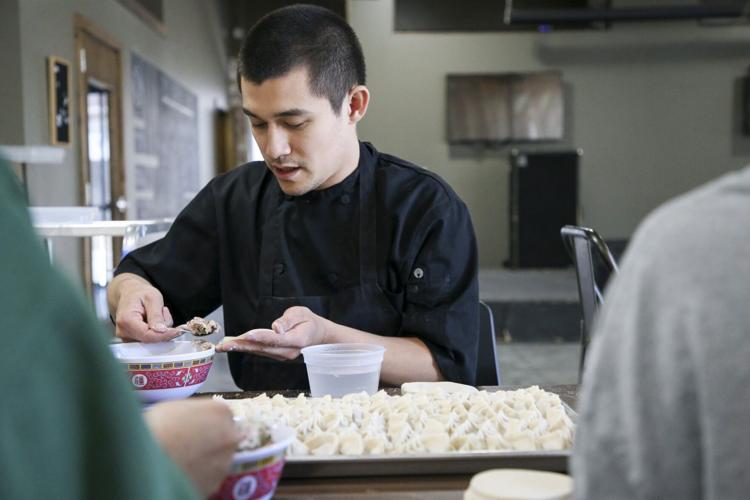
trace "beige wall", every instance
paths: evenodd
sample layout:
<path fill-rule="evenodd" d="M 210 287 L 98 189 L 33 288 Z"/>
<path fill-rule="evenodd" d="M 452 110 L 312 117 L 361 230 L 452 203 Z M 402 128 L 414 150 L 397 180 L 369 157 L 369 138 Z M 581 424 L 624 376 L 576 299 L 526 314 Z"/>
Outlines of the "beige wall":
<path fill-rule="evenodd" d="M 360 127 L 360 136 L 381 149 L 423 165 L 444 177 L 468 203 L 478 235 L 481 267 L 498 267 L 508 255 L 508 177 L 507 150 L 488 152 L 481 158 L 452 158 L 444 134 L 445 75 L 449 73 L 526 71 L 561 69 L 567 87 L 567 140 L 559 146 L 583 148 L 579 196 L 585 224 L 598 228 L 608 238 L 628 237 L 643 216 L 664 200 L 750 161 L 750 140 L 738 134 L 740 99 L 736 81 L 749 70 L 750 34 L 746 26 L 703 28 L 692 22 L 616 24 L 609 30 L 549 33 L 408 34 L 392 32 L 393 0 L 348 0 L 349 19 L 362 41 L 368 64 L 368 82 L 373 94 L 372 106 Z M 7 0 L 0 3 L 0 61 L 8 72 L 0 99 L 4 114 L 0 124 L 0 142 L 43 144 L 48 143 L 45 58 L 52 54 L 73 60 L 73 13 L 80 13 L 118 39 L 124 47 L 125 148 L 127 168 L 131 170 L 133 145 L 130 120 L 130 52 L 135 51 L 199 95 L 199 141 L 203 181 L 209 179 L 213 166 L 212 108 L 225 104 L 226 55 L 222 48 L 222 30 L 216 3 L 202 0 L 165 0 L 166 35 L 154 32 L 115 0 Z M 77 173 L 78 145 L 74 139 L 63 166 L 30 168 L 31 203 L 42 205 L 73 205 L 79 201 Z M 76 242 L 60 240 L 58 259 L 75 274 L 79 271 Z M 133 176 L 128 177 L 128 193 L 133 193 Z"/>
<path fill-rule="evenodd" d="M 566 146 L 584 149 L 580 174 L 580 201 L 584 223 L 599 229 L 608 238 L 628 237 L 646 213 L 667 199 L 727 171 L 745 165 L 750 159 L 750 139 L 738 135 L 740 103 L 736 80 L 747 73 L 750 62 L 750 32 L 746 27 L 701 27 L 692 22 L 616 24 L 608 31 L 581 31 L 544 34 L 526 33 L 426 33 L 393 33 L 393 0 L 349 0 L 349 18 L 363 45 L 368 65 L 368 83 L 373 96 L 369 113 L 360 126 L 360 138 L 373 142 L 378 148 L 427 167 L 444 177 L 458 192 L 470 208 L 478 236 L 481 267 L 498 267 L 508 255 L 508 176 L 507 151 L 489 152 L 482 158 L 452 159 L 445 138 L 445 76 L 449 73 L 477 73 L 561 69 L 567 88 Z"/>
<path fill-rule="evenodd" d="M 21 65 L 20 31 L 19 20 L 19 0 L 3 0 L 0 4 L 0 68 L 3 68 L 3 79 L 0 94 L 0 103 L 2 103 L 2 119 L 0 119 L 0 144 L 21 144 L 23 140 L 23 123 Z"/>
<path fill-rule="evenodd" d="M 23 136 L 17 139 L 24 144 L 47 144 L 49 140 L 47 115 L 46 72 L 46 56 L 55 55 L 74 61 L 73 15 L 81 14 L 119 42 L 123 49 L 124 146 L 126 166 L 128 199 L 133 200 L 134 187 L 132 153 L 134 147 L 132 134 L 130 68 L 130 53 L 135 52 L 178 81 L 198 96 L 198 119 L 201 178 L 204 183 L 212 176 L 214 167 L 213 109 L 226 105 L 226 90 L 225 79 L 226 55 L 221 42 L 222 30 L 216 3 L 202 0 L 164 0 L 166 34 L 157 33 L 115 0 L 22 0 L 19 5 L 21 75 L 23 92 L 21 96 Z M 51 167 L 29 167 L 29 190 L 32 205 L 79 205 L 78 168 L 79 156 L 77 110 L 73 112 L 72 140 L 63 165 Z M 79 275 L 79 242 L 60 239 L 56 244 L 56 260 L 75 276 Z M 3 109 L 14 101 L 3 93 L 0 98 Z"/>

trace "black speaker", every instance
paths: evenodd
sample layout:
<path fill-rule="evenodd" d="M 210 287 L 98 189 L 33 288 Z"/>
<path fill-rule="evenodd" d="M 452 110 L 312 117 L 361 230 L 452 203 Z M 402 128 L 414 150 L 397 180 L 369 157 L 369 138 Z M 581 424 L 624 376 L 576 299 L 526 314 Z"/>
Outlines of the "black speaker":
<path fill-rule="evenodd" d="M 512 150 L 510 154 L 510 206 L 509 210 L 510 222 L 510 258 L 507 263 L 510 268 L 552 268 L 569 266 L 571 262 L 561 241 L 560 230 L 564 225 L 577 224 L 578 206 L 578 167 L 581 150 L 563 151 L 527 152 Z"/>

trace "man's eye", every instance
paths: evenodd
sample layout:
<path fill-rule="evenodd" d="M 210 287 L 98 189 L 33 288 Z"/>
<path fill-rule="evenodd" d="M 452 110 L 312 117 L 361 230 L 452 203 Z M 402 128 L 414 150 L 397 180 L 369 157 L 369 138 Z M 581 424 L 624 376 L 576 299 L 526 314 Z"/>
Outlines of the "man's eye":
<path fill-rule="evenodd" d="M 304 126 L 307 122 L 303 121 L 304 122 L 294 123 L 290 123 L 288 122 L 284 124 L 289 128 L 294 129 L 298 129 Z"/>
<path fill-rule="evenodd" d="M 265 123 L 253 123 L 251 120 L 251 126 L 256 129 L 263 129 L 267 127 L 267 124 Z"/>

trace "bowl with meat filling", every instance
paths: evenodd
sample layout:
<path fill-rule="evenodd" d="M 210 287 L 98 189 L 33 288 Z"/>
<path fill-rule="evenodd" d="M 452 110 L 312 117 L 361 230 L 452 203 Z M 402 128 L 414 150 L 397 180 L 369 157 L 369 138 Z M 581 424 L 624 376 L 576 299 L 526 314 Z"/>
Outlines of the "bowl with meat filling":
<path fill-rule="evenodd" d="M 195 393 L 205 381 L 212 366 L 215 353 L 214 346 L 209 342 L 197 340 L 153 343 L 132 342 L 111 344 L 110 348 L 114 356 L 126 369 L 130 384 L 143 402 L 150 403 L 164 400 L 186 398 Z"/>
<path fill-rule="evenodd" d="M 270 499 L 273 495 L 284 467 L 286 450 L 289 445 L 295 438 L 295 431 L 289 427 L 276 425 L 269 425 L 263 422 L 237 417 L 235 419 L 244 437 L 239 446 L 239 450 L 234 456 L 230 471 L 223 481 L 218 491 L 211 496 L 210 500 L 241 500 Z"/>

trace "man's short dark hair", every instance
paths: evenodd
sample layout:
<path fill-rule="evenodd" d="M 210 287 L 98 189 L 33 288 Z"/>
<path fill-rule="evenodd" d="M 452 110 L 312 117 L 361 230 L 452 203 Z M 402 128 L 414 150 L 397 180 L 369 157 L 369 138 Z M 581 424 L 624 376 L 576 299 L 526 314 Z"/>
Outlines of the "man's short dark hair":
<path fill-rule="evenodd" d="M 352 87 L 365 84 L 365 62 L 361 46 L 355 33 L 345 20 L 330 10 L 312 5 L 297 4 L 275 10 L 260 19 L 245 36 L 238 55 L 238 82 L 243 78 L 259 86 L 267 79 L 279 77 L 298 67 L 306 67 L 310 78 L 310 90 L 313 95 L 327 98 L 336 114 L 340 112 L 343 99 Z"/>

